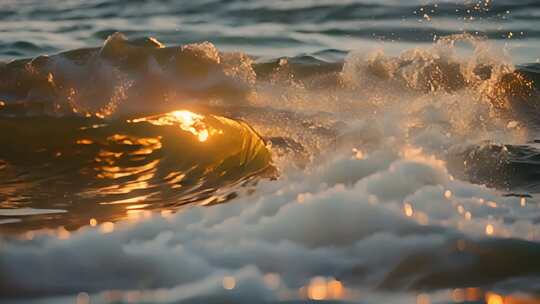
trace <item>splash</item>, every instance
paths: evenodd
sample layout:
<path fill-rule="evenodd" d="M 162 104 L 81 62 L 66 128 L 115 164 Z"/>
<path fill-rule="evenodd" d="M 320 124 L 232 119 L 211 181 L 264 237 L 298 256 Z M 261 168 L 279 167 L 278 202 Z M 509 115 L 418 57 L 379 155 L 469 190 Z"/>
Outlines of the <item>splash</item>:
<path fill-rule="evenodd" d="M 91 116 L 102 118 L 128 113 L 154 112 L 159 108 L 163 113 L 199 100 L 218 102 L 223 101 L 237 104 L 245 102 L 254 78 L 249 57 L 239 54 L 220 54 L 213 44 L 207 42 L 176 47 L 166 47 L 153 37 L 130 42 L 123 34 L 115 33 L 108 38 L 102 47 L 70 51 L 50 56 L 40 56 L 35 58 L 16 60 L 0 67 L 0 96 L 5 102 L 3 113 L 20 115 Z"/>

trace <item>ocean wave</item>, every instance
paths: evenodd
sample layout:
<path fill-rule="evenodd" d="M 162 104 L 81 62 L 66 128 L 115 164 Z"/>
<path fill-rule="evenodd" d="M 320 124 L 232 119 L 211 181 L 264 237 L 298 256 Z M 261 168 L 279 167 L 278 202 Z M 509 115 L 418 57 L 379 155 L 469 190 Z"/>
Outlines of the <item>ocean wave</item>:
<path fill-rule="evenodd" d="M 47 57 L 17 60 L 0 66 L 1 123 L 5 123 L 5 155 L 0 172 L 7 174 L 13 168 L 23 168 L 21 176 L 41 185 L 60 180 L 78 180 L 85 169 L 93 169 L 89 184 L 95 187 L 99 176 L 112 178 L 112 184 L 89 192 L 85 180 L 82 193 L 94 203 L 110 199 L 102 194 L 127 194 L 120 199 L 123 215 L 131 208 L 158 212 L 132 212 L 136 216 L 115 222 L 88 214 L 94 221 L 79 229 L 66 225 L 43 231 L 32 231 L 2 239 L 0 258 L 0 295 L 7 298 L 50 297 L 78 294 L 96 301 L 187 302 L 221 302 L 226 299 L 241 303 L 312 299 L 358 300 L 360 294 L 411 292 L 434 298 L 439 292 L 475 293 L 471 301 L 523 291 L 531 294 L 538 285 L 538 218 L 535 133 L 538 94 L 536 65 L 517 67 L 487 40 L 469 35 L 444 36 L 429 46 L 409 49 L 396 56 L 377 50 L 348 53 L 341 62 L 328 59 L 346 55 L 336 50 L 309 55 L 268 59 L 220 51 L 209 42 L 167 48 L 154 38 L 131 40 L 115 33 L 100 47 L 70 51 Z M 202 195 L 214 195 L 219 189 L 242 191 L 241 195 L 224 196 L 227 203 L 208 207 L 180 208 L 191 193 L 162 184 L 186 178 L 179 173 L 209 161 L 211 170 L 199 170 L 190 186 L 206 182 Z M 50 138 L 65 144 L 77 162 L 63 168 L 49 149 L 42 152 L 43 144 L 56 144 Z M 160 193 L 173 208 L 155 206 L 147 191 Z M 196 145 L 225 128 L 220 145 Z M 14 204 L 27 200 L 27 189 L 7 193 Z M 142 196 L 120 192 L 140 184 Z M 260 178 L 248 187 L 237 186 L 254 174 Z M 6 222 L 2 227 L 21 227 L 28 221 L 23 217 L 21 222 Z M 193 205 L 207 205 L 206 197 L 197 196 Z M 47 162 L 37 161 L 36 153 L 45 153 Z M 273 165 L 279 174 L 263 175 Z M 50 161 L 59 173 L 45 166 Z"/>
<path fill-rule="evenodd" d="M 121 220 L 139 216 L 151 210 L 159 212 L 170 212 L 183 206 L 196 204 L 211 205 L 225 202 L 238 195 L 241 185 L 250 185 L 260 176 L 272 177 L 273 173 L 270 155 L 265 143 L 253 129 L 243 122 L 209 114 L 199 114 L 185 110 L 139 118 L 107 121 L 73 118 L 0 118 L 0 128 L 4 131 L 0 137 L 3 148 L 0 153 L 1 201 L 0 217 L 4 219 L 19 219 L 16 225 L 3 225 L 2 234 L 20 233 L 31 230 L 61 227 L 73 230 L 95 221 L 104 222 Z M 45 206 L 54 206 L 57 212 L 46 212 Z"/>

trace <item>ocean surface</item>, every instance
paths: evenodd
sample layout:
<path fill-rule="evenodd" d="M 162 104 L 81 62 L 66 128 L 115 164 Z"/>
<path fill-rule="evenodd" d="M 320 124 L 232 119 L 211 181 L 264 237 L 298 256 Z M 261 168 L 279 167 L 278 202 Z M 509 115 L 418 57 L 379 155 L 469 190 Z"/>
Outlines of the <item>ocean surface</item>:
<path fill-rule="evenodd" d="M 295 0 L 291 1 L 234 0 L 164 1 L 0 0 L 0 303 L 308 303 L 454 303 L 521 304 L 540 303 L 540 43 L 540 1 Z"/>

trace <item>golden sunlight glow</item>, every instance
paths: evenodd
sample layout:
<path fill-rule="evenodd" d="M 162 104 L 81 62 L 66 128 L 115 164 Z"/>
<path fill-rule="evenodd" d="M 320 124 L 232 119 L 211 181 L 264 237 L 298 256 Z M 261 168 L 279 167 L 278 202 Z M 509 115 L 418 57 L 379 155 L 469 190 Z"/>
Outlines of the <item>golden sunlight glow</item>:
<path fill-rule="evenodd" d="M 422 148 L 414 147 L 416 146 L 407 145 L 400 151 L 400 155 L 407 160 L 418 161 L 429 164 L 436 167 L 445 167 L 445 162 L 436 158 L 435 156 L 429 154 L 425 154 Z"/>
<path fill-rule="evenodd" d="M 486 303 L 489 304 L 504 304 L 504 300 L 503 299 L 500 295 L 493 293 L 487 293 L 486 296 Z"/>
<path fill-rule="evenodd" d="M 487 226 L 486 224 L 485 231 L 486 235 L 493 235 L 494 231 L 494 229 L 493 225 L 489 224 Z"/>
<path fill-rule="evenodd" d="M 345 294 L 345 288 L 341 282 L 333 278 L 318 277 L 314 277 L 305 288 L 305 290 L 307 293 L 307 297 L 312 300 L 338 299 L 344 298 Z"/>
<path fill-rule="evenodd" d="M 132 197 L 131 198 L 113 201 L 107 202 L 101 202 L 100 205 L 110 205 L 129 204 L 138 203 L 143 201 L 147 199 L 152 195 L 150 194 L 146 195 L 144 195 Z M 144 189 L 146 188 L 142 188 L 140 189 Z"/>
<path fill-rule="evenodd" d="M 24 238 L 27 240 L 33 240 L 34 236 L 34 232 L 33 231 L 29 231 L 24 234 Z"/>
<path fill-rule="evenodd" d="M 468 301 L 478 301 L 481 297 L 481 292 L 479 288 L 469 287 L 471 288 L 466 288 L 465 293 L 467 302 Z"/>
<path fill-rule="evenodd" d="M 152 42 L 157 48 L 163 48 L 166 46 L 154 37 L 148 37 L 148 40 Z"/>
<path fill-rule="evenodd" d="M 431 300 L 428 294 L 426 294 L 422 293 L 422 294 L 417 295 L 417 304 L 431 304 Z"/>
<path fill-rule="evenodd" d="M 344 289 L 343 284 L 339 281 L 335 279 L 333 279 L 329 281 L 328 280 L 327 287 L 329 298 L 334 299 L 339 299 L 343 298 L 344 294 Z"/>
<path fill-rule="evenodd" d="M 407 203 L 405 203 L 403 207 L 404 212 L 407 217 L 411 217 L 413 214 L 413 209 L 411 204 Z"/>
<path fill-rule="evenodd" d="M 174 214 L 172 210 L 164 209 L 160 211 L 160 213 L 161 217 L 165 218 L 169 218 L 170 217 Z"/>
<path fill-rule="evenodd" d="M 91 218 L 89 222 L 90 226 L 95 227 L 97 224 L 98 223 L 96 219 L 95 218 Z"/>
<path fill-rule="evenodd" d="M 452 196 L 452 192 L 450 190 L 446 190 L 444 193 L 444 197 L 447 199 L 450 199 Z"/>
<path fill-rule="evenodd" d="M 114 223 L 110 222 L 105 222 L 100 225 L 100 232 L 104 233 L 102 234 L 107 234 L 113 232 L 114 230 Z"/>
<path fill-rule="evenodd" d="M 93 144 L 93 141 L 88 139 L 79 139 L 81 140 L 77 140 L 76 143 L 80 145 L 88 145 Z"/>
<path fill-rule="evenodd" d="M 69 239 L 71 234 L 71 233 L 62 226 L 57 229 L 57 235 L 58 239 L 63 240 Z"/>
<path fill-rule="evenodd" d="M 487 204 L 486 205 L 492 208 L 497 208 L 497 203 L 493 201 L 489 201 L 485 203 Z"/>
<path fill-rule="evenodd" d="M 130 183 L 112 185 L 101 189 L 100 191 L 110 194 L 125 194 L 140 189 L 147 189 L 149 186 L 149 182 L 154 176 L 155 169 L 160 161 L 159 159 L 140 164 L 140 162 L 133 166 L 126 166 L 126 160 L 142 156 L 149 155 L 162 148 L 161 136 L 153 137 L 142 137 L 130 136 L 123 134 L 115 134 L 108 137 L 106 144 L 99 152 L 97 156 L 94 160 L 96 164 L 95 169 L 97 178 L 102 179 L 117 179 L 129 176 L 138 176 L 136 182 Z M 130 146 L 124 151 L 115 151 L 119 146 Z M 136 146 L 138 149 L 130 151 L 132 146 Z"/>
<path fill-rule="evenodd" d="M 365 159 L 366 157 L 365 153 L 361 150 L 356 148 L 353 148 L 352 151 L 355 158 L 359 160 Z"/>
<path fill-rule="evenodd" d="M 209 135 L 208 130 L 204 124 L 202 124 L 202 128 L 197 128 L 197 125 L 200 125 L 203 118 L 203 116 L 189 111 L 175 111 L 170 114 L 177 120 L 180 125 L 180 128 L 185 131 L 189 132 L 197 136 L 199 141 L 203 142 L 207 140 Z"/>
<path fill-rule="evenodd" d="M 224 289 L 229 290 L 231 290 L 235 288 L 236 286 L 236 281 L 234 277 L 230 276 L 225 276 L 222 281 L 222 285 Z"/>
<path fill-rule="evenodd" d="M 150 210 L 138 209 L 129 209 L 129 206 L 128 209 L 126 212 L 128 220 L 135 221 L 139 221 L 145 219 L 151 218 L 152 217 L 152 213 Z"/>
<path fill-rule="evenodd" d="M 416 218 L 417 222 L 421 225 L 427 225 L 429 222 L 429 218 L 427 214 L 423 212 L 416 212 Z"/>
<path fill-rule="evenodd" d="M 150 204 L 138 204 L 134 205 L 131 205 L 126 207 L 127 210 L 133 210 L 140 209 L 150 206 Z"/>
<path fill-rule="evenodd" d="M 326 281 L 324 278 L 320 277 L 314 277 L 309 284 L 308 289 L 308 295 L 309 299 L 316 300 L 323 300 L 327 298 L 327 286 Z"/>
<path fill-rule="evenodd" d="M 215 133 L 221 133 L 221 131 L 210 128 L 204 123 L 205 116 L 185 110 L 178 110 L 180 111 L 175 111 L 162 115 L 146 117 L 129 121 L 133 123 L 146 122 L 160 126 L 171 126 L 178 125 L 182 130 L 190 133 L 196 136 L 199 141 L 203 142 L 207 141 L 209 137 Z"/>

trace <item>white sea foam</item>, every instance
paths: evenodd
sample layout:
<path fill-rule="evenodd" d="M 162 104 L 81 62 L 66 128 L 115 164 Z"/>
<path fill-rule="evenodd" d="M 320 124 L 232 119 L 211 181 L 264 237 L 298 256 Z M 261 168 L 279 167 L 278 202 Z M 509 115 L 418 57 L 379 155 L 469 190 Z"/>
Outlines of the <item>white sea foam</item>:
<path fill-rule="evenodd" d="M 350 288 L 374 288 L 392 279 L 398 265 L 406 259 L 417 254 L 434 255 L 436 268 L 440 270 L 464 258 L 438 260 L 435 253 L 461 239 L 479 243 L 484 238 L 501 237 L 500 244 L 508 237 L 539 241 L 540 227 L 533 222 L 539 211 L 532 203 L 520 208 L 520 198 L 502 197 L 498 191 L 452 179 L 441 161 L 417 151 L 413 153 L 405 150 L 390 157 L 385 153 L 372 153 L 361 160 L 349 155 L 337 157 L 321 166 L 302 173 L 292 172 L 273 182 L 262 182 L 255 194 L 239 198 L 229 203 L 208 208 L 200 207 L 186 209 L 165 218 L 157 216 L 135 223 L 123 222 L 117 224 L 113 232 L 105 233 L 98 228 L 86 228 L 71 234 L 68 240 L 39 234 L 29 241 L 3 241 L 1 257 L 3 278 L 1 282 L 3 293 L 15 295 L 76 293 L 82 291 L 95 291 L 115 289 L 151 289 L 178 286 L 164 293 L 169 297 L 184 299 L 219 295 L 224 292 L 217 282 L 227 274 L 237 278 L 235 295 L 240 302 L 247 303 L 262 296 L 279 297 L 279 293 L 268 288 L 262 283 L 264 273 L 279 273 L 284 288 L 297 289 L 309 283 L 310 278 L 317 276 L 334 277 Z M 409 280 L 398 288 L 404 288 L 430 273 L 421 268 L 405 274 Z M 509 273 L 488 283 L 495 284 L 513 277 Z M 480 257 L 469 252 L 473 267 Z M 408 213 L 404 208 L 406 203 L 413 209 Z M 486 236 L 488 225 L 494 229 Z"/>

